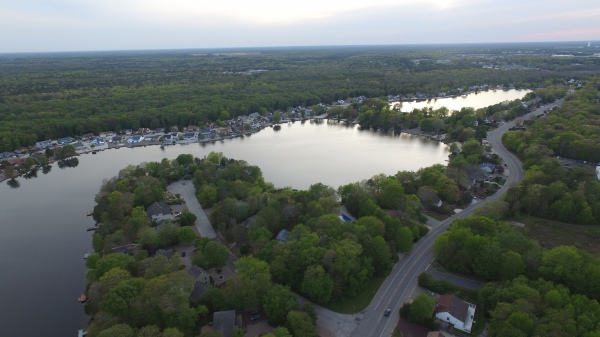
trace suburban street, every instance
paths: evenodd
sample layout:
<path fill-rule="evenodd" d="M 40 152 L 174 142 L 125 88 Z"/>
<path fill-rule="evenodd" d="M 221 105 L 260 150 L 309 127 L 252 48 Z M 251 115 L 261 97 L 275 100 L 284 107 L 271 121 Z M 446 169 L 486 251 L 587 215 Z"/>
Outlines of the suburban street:
<path fill-rule="evenodd" d="M 419 274 L 427 269 L 433 260 L 432 247 L 438 235 L 444 232 L 454 220 L 472 215 L 474 210 L 484 202 L 479 202 L 469 206 L 459 213 L 443 221 L 416 244 L 410 254 L 402 257 L 383 284 L 367 309 L 356 316 L 356 326 L 352 335 L 358 337 L 369 336 L 382 337 L 390 336 L 398 321 L 398 311 L 403 304 L 411 299 L 411 295 L 416 288 Z M 488 133 L 488 140 L 494 150 L 503 160 L 509 171 L 506 183 L 493 195 L 485 199 L 491 201 L 498 200 L 507 190 L 511 186 L 524 179 L 524 171 L 519 160 L 502 145 L 501 138 L 502 134 L 515 125 L 516 121 L 511 121 L 501 125 L 496 129 Z M 529 119 L 541 113 L 545 110 L 561 104 L 563 100 L 559 100 L 551 104 L 543 106 L 518 119 L 524 120 Z M 383 312 L 388 308 L 392 310 L 392 315 L 385 317 Z M 318 322 L 326 326 L 332 325 L 333 322 Z M 338 337 L 342 334 L 333 334 Z"/>

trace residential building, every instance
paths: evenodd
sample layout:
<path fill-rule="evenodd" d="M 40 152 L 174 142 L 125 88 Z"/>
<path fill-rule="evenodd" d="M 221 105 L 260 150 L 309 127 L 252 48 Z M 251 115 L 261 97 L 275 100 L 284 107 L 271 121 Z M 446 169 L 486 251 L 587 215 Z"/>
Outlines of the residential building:
<path fill-rule="evenodd" d="M 168 205 L 161 201 L 159 202 L 155 202 L 148 207 L 146 211 L 147 215 L 154 221 L 158 222 L 172 219 L 171 214 L 171 209 Z"/>
<path fill-rule="evenodd" d="M 37 142 L 36 145 L 36 149 L 41 150 L 41 149 L 45 149 L 51 146 L 52 145 L 52 141 L 50 140 L 44 140 L 46 141 Z"/>
<path fill-rule="evenodd" d="M 127 142 L 129 143 L 127 144 L 136 144 L 141 142 L 145 138 L 142 136 L 133 136 L 129 138 Z"/>
<path fill-rule="evenodd" d="M 233 330 L 235 323 L 235 310 L 230 310 L 228 311 L 221 311 L 213 313 L 213 324 L 212 326 L 215 331 L 219 331 L 223 337 L 233 337 Z"/>
<path fill-rule="evenodd" d="M 455 329 L 470 333 L 474 320 L 474 316 L 476 308 L 475 304 L 468 303 L 461 300 L 453 295 L 443 295 L 439 296 L 436 308 L 434 309 L 435 317 L 443 322 L 447 322 L 453 325 Z"/>
<path fill-rule="evenodd" d="M 70 144 L 70 143 L 74 142 L 74 138 L 70 137 L 65 137 L 57 139 L 57 143 L 60 145 Z"/>

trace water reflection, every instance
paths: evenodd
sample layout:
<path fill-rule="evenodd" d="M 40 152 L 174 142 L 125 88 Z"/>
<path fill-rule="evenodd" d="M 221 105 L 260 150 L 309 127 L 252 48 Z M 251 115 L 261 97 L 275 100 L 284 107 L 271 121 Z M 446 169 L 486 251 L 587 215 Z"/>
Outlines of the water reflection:
<path fill-rule="evenodd" d="M 11 189 L 16 189 L 20 187 L 20 183 L 17 179 L 13 178 L 12 178 L 7 181 L 7 185 L 10 186 Z"/>

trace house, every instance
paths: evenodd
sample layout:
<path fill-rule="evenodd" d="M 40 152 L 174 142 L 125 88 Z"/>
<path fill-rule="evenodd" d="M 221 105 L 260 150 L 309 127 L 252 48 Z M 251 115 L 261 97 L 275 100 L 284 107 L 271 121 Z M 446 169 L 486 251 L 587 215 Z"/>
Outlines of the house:
<path fill-rule="evenodd" d="M 600 180 L 600 165 L 599 163 L 596 167 L 596 170 L 595 170 L 597 177 L 598 180 Z"/>
<path fill-rule="evenodd" d="M 105 131 L 107 132 L 102 132 L 98 135 L 101 137 L 106 139 L 107 138 L 113 137 L 116 136 L 115 132 L 111 131 Z"/>
<path fill-rule="evenodd" d="M 221 311 L 213 313 L 213 324 L 212 326 L 215 331 L 219 331 L 223 337 L 233 337 L 233 330 L 235 323 L 235 310 L 230 310 L 228 311 Z"/>
<path fill-rule="evenodd" d="M 189 274 L 193 276 L 196 282 L 198 283 L 198 282 L 206 286 L 210 286 L 211 284 L 210 278 L 210 274 L 205 270 L 202 268 L 195 265 L 194 264 L 190 270 L 189 269 Z"/>
<path fill-rule="evenodd" d="M 429 337 L 427 334 L 431 332 L 426 328 L 418 324 L 410 322 L 406 319 L 400 318 L 396 326 L 396 327 L 401 333 L 402 337 Z"/>
<path fill-rule="evenodd" d="M 84 145 L 82 143 L 78 141 L 79 142 L 77 142 L 71 145 L 75 148 L 74 149 L 79 151 L 84 149 Z"/>
<path fill-rule="evenodd" d="M 166 220 L 171 220 L 171 209 L 168 205 L 161 201 L 159 202 L 155 202 L 148 207 L 146 211 L 147 215 L 154 221 L 158 222 Z"/>
<path fill-rule="evenodd" d="M 60 145 L 69 144 L 73 142 L 74 142 L 74 138 L 70 137 L 65 137 L 57 139 L 57 143 Z"/>
<path fill-rule="evenodd" d="M 86 140 L 94 138 L 96 136 L 92 133 L 88 133 L 81 136 L 82 141 L 83 140 Z"/>
<path fill-rule="evenodd" d="M 124 129 L 120 131 L 121 134 L 130 135 L 134 132 L 133 131 L 132 129 Z"/>
<path fill-rule="evenodd" d="M 210 138 L 213 133 L 210 129 L 201 129 L 200 132 L 200 136 L 202 136 L 204 138 Z"/>
<path fill-rule="evenodd" d="M 52 141 L 50 140 L 47 140 L 39 142 L 36 143 L 36 147 L 38 150 L 45 149 L 51 146 L 52 145 Z"/>
<path fill-rule="evenodd" d="M 283 229 L 277 234 L 276 239 L 277 241 L 282 242 L 288 242 L 289 240 L 289 238 L 290 232 L 285 229 Z"/>
<path fill-rule="evenodd" d="M 177 139 L 170 134 L 166 134 L 162 136 L 162 139 L 163 143 L 169 143 Z"/>
<path fill-rule="evenodd" d="M 234 272 L 228 267 L 226 266 L 220 269 L 212 268 L 208 270 L 210 276 L 214 282 L 214 285 L 218 287 L 222 286 L 228 279 L 234 276 L 235 276 L 235 272 Z"/>
<path fill-rule="evenodd" d="M 166 257 L 168 261 L 170 261 L 174 253 L 172 249 L 164 250 L 166 249 L 158 249 L 155 254 L 155 256 L 157 256 L 162 255 Z"/>
<path fill-rule="evenodd" d="M 486 173 L 490 174 L 494 172 L 495 165 L 490 163 L 483 163 L 479 165 L 480 169 Z"/>
<path fill-rule="evenodd" d="M 185 140 L 197 140 L 198 138 L 198 134 L 194 132 L 187 132 L 183 134 L 184 141 Z"/>
<path fill-rule="evenodd" d="M 123 143 L 124 141 L 124 137 L 120 136 L 113 136 L 111 142 L 116 144 Z"/>
<path fill-rule="evenodd" d="M 144 140 L 144 137 L 142 136 L 133 136 L 129 138 L 127 142 L 129 143 L 127 144 L 136 144 Z"/>
<path fill-rule="evenodd" d="M 434 309 L 435 317 L 443 322 L 447 322 L 453 325 L 455 329 L 470 333 L 472 327 L 476 306 L 473 304 L 465 302 L 461 300 L 453 295 L 442 295 L 439 296 L 436 308 Z"/>
<path fill-rule="evenodd" d="M 100 146 L 105 144 L 105 142 L 103 138 L 99 137 L 94 137 L 89 143 L 90 146 Z"/>

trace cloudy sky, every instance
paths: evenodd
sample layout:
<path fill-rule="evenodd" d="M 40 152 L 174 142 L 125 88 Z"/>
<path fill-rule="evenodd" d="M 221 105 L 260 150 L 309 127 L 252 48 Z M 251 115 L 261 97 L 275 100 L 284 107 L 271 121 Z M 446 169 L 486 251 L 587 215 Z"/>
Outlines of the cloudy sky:
<path fill-rule="evenodd" d="M 600 0 L 331 0 L 64 0 L 0 0 L 0 52 L 23 52 L 202 48 L 273 46 L 397 44 L 556 41 L 591 41 L 600 39 Z"/>

